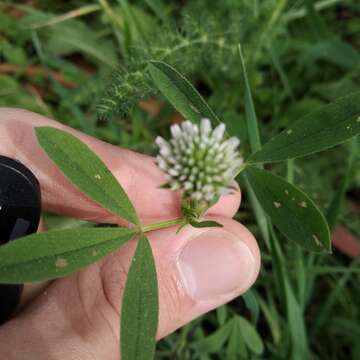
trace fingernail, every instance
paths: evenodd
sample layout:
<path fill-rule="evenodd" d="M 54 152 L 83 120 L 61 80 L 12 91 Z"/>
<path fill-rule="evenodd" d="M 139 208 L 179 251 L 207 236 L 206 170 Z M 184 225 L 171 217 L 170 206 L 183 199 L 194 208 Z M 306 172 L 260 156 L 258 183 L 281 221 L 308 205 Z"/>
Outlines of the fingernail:
<path fill-rule="evenodd" d="M 182 251 L 178 259 L 178 265 L 183 281 L 185 287 L 190 297 L 198 301 L 215 300 L 219 297 L 229 296 L 249 286 L 253 280 L 256 265 L 254 256 L 246 243 L 228 231 L 221 229 L 216 229 L 207 231 L 192 239 L 188 242 Z"/>

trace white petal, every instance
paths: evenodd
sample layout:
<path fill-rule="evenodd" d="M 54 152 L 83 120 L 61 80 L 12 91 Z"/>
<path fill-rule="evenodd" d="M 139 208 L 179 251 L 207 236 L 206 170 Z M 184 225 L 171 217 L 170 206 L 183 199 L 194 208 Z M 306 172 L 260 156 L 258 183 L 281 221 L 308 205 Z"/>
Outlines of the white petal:
<path fill-rule="evenodd" d="M 175 182 L 171 184 L 171 190 L 176 191 L 174 190 L 178 190 L 180 187 L 180 186 L 178 182 Z"/>
<path fill-rule="evenodd" d="M 159 167 L 163 170 L 167 170 L 168 167 L 166 162 L 161 156 L 157 156 L 156 160 Z"/>
<path fill-rule="evenodd" d="M 183 132 L 187 133 L 188 134 L 192 134 L 192 124 L 191 122 L 187 120 L 187 121 L 182 122 L 181 125 Z"/>
<path fill-rule="evenodd" d="M 197 191 L 195 192 L 190 196 L 194 199 L 197 200 L 201 200 L 202 196 L 201 192 Z"/>
<path fill-rule="evenodd" d="M 166 140 L 159 136 L 157 136 L 155 140 L 155 143 L 160 147 L 165 146 L 169 146 L 169 144 Z"/>
<path fill-rule="evenodd" d="M 201 133 L 204 135 L 208 135 L 211 131 L 211 124 L 209 119 L 205 118 L 201 120 L 201 126 L 200 124 Z"/>
<path fill-rule="evenodd" d="M 205 200 L 209 202 L 214 198 L 214 194 L 212 193 L 208 193 L 206 194 L 205 195 Z"/>
<path fill-rule="evenodd" d="M 160 149 L 160 154 L 165 157 L 165 158 L 171 154 L 171 151 L 169 147 L 163 146 Z"/>
<path fill-rule="evenodd" d="M 178 124 L 175 124 L 171 126 L 170 130 L 173 138 L 176 139 L 180 138 L 182 134 L 180 127 Z"/>
<path fill-rule="evenodd" d="M 184 183 L 184 188 L 185 190 L 189 190 L 192 189 L 193 186 L 191 182 L 187 181 Z"/>
<path fill-rule="evenodd" d="M 232 137 L 226 141 L 227 148 L 230 149 L 235 149 L 239 146 L 240 142 L 240 140 L 236 137 Z"/>
<path fill-rule="evenodd" d="M 166 159 L 169 163 L 174 164 L 178 163 L 177 162 L 177 161 L 174 157 L 170 156 L 166 157 Z"/>
<path fill-rule="evenodd" d="M 222 123 L 220 124 L 214 129 L 213 133 L 213 137 L 218 140 L 222 139 L 222 138 L 224 134 L 225 128 L 225 124 Z"/>
<path fill-rule="evenodd" d="M 168 173 L 172 176 L 178 176 L 179 174 L 180 173 L 176 170 L 172 168 L 168 170 Z"/>

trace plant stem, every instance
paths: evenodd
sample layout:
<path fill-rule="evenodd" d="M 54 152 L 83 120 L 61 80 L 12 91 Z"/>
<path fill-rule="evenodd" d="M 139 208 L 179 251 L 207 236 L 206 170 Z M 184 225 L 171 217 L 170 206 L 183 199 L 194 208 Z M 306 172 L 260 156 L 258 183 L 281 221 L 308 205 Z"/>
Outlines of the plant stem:
<path fill-rule="evenodd" d="M 147 232 L 160 229 L 165 228 L 176 225 L 180 225 L 184 224 L 185 220 L 182 216 L 181 218 L 177 218 L 163 221 L 156 223 L 151 224 L 142 226 L 141 229 L 142 232 Z"/>
<path fill-rule="evenodd" d="M 65 21 L 92 13 L 101 10 L 101 6 L 99 5 L 94 4 L 92 5 L 87 5 L 77 9 L 73 10 L 61 15 L 53 17 L 48 20 L 44 22 L 36 23 L 30 25 L 30 29 L 34 29 L 33 30 L 49 26 L 53 26 L 54 25 Z"/>

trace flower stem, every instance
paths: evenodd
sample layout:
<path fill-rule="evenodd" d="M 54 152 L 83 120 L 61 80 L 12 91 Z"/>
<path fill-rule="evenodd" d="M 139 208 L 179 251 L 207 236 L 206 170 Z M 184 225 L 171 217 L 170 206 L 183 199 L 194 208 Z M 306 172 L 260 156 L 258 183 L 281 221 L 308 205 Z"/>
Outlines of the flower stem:
<path fill-rule="evenodd" d="M 185 218 L 181 217 L 182 218 L 177 218 L 163 221 L 156 223 L 151 224 L 142 226 L 141 229 L 142 232 L 147 232 L 160 229 L 165 228 L 176 225 L 180 225 L 184 224 L 185 220 Z"/>

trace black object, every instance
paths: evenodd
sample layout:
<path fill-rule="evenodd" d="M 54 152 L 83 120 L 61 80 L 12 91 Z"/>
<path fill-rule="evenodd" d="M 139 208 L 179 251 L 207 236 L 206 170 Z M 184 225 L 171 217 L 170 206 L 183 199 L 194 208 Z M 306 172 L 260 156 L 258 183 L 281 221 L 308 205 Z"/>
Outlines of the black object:
<path fill-rule="evenodd" d="M 23 236 L 36 232 L 39 224 L 41 209 L 41 196 L 39 183 L 33 173 L 26 167 L 18 161 L 4 156 L 0 156 L 0 245 Z M 0 284 L 0 324 L 5 323 L 16 309 L 19 303 L 23 289 L 23 284 Z"/>

